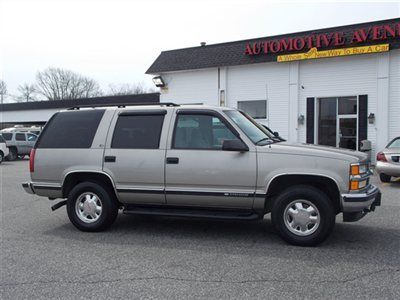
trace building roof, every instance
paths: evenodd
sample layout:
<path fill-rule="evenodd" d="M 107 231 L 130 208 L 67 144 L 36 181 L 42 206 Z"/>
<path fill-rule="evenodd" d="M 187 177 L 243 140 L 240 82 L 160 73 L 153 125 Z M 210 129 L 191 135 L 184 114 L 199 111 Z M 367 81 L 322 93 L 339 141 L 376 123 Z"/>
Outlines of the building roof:
<path fill-rule="evenodd" d="M 314 34 L 319 34 L 337 32 L 343 32 L 345 36 L 351 35 L 354 30 L 361 28 L 367 28 L 371 26 L 391 24 L 398 23 L 398 36 L 385 42 L 379 41 L 373 42 L 357 43 L 357 46 L 385 43 L 390 43 L 390 49 L 396 49 L 400 48 L 400 17 L 394 19 L 382 20 L 378 21 L 348 25 L 344 26 L 327 28 L 288 34 L 252 39 L 223 43 L 180 49 L 165 51 L 162 52 L 146 72 L 146 74 L 158 74 L 167 72 L 208 68 L 215 67 L 230 66 L 250 64 L 276 61 L 277 55 L 272 54 L 255 56 L 245 55 L 246 44 L 261 41 L 271 41 L 279 39 L 302 37 Z M 340 47 L 327 47 L 323 49 L 341 48 Z M 347 44 L 342 48 L 350 46 Z M 296 52 L 306 52 L 304 50 Z M 294 50 L 290 53 L 296 53 Z"/>
<path fill-rule="evenodd" d="M 17 103 L 12 103 L 0 104 L 0 111 L 34 110 L 41 109 L 63 109 L 72 107 L 92 105 L 94 106 L 98 106 L 110 104 L 121 105 L 126 105 L 138 103 L 159 103 L 160 93 L 146 93 L 148 94 L 129 95 L 107 96 L 101 97 L 85 98 L 66 100 L 40 101 Z"/>

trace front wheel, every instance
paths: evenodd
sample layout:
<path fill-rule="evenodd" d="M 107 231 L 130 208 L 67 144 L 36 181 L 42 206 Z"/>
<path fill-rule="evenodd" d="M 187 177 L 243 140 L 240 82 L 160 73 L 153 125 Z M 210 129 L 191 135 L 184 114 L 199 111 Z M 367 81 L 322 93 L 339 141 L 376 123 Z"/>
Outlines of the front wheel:
<path fill-rule="evenodd" d="M 299 246 L 314 246 L 324 241 L 331 233 L 334 227 L 335 221 L 335 210 L 331 201 L 327 195 L 318 189 L 310 186 L 300 185 L 289 188 L 280 194 L 275 200 L 272 208 L 271 215 L 272 221 L 280 236 L 286 241 L 291 244 Z"/>
<path fill-rule="evenodd" d="M 118 214 L 118 206 L 111 192 L 105 189 L 97 183 L 89 182 L 83 182 L 74 187 L 69 194 L 67 201 L 67 210 L 68 216 L 72 224 L 81 231 L 101 231 L 106 229 L 113 224 Z"/>

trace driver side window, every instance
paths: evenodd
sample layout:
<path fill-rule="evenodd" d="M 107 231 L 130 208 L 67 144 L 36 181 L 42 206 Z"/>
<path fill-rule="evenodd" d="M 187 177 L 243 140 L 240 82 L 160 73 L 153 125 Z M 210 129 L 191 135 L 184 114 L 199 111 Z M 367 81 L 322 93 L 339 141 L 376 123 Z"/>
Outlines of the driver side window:
<path fill-rule="evenodd" d="M 179 149 L 193 149 L 216 150 L 222 150 L 222 145 L 224 140 L 231 140 L 238 139 L 219 117 L 203 114 L 181 114 L 177 116 L 175 127 L 173 142 L 172 148 Z"/>

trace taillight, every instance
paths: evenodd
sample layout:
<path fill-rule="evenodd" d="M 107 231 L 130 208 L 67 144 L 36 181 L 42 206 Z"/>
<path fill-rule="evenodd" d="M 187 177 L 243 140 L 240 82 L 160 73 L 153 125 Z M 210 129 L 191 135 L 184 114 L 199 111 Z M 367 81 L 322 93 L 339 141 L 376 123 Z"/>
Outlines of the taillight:
<path fill-rule="evenodd" d="M 34 165 L 35 155 L 36 149 L 31 149 L 30 153 L 29 166 L 31 174 L 33 171 L 34 173 Z"/>
<path fill-rule="evenodd" d="M 387 162 L 387 160 L 383 152 L 379 152 L 378 154 L 377 152 L 377 161 L 386 162 Z"/>

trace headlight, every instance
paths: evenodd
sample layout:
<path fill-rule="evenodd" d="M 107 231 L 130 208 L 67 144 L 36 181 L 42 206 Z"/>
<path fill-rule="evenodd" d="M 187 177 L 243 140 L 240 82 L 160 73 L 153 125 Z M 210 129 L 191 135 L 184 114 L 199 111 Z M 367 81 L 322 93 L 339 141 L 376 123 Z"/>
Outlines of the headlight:
<path fill-rule="evenodd" d="M 350 175 L 352 176 L 363 175 L 369 172 L 369 167 L 368 163 L 352 163 L 350 166 Z"/>

